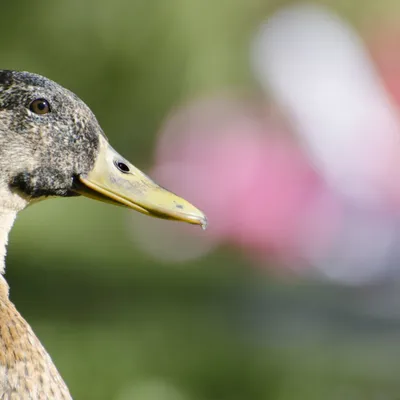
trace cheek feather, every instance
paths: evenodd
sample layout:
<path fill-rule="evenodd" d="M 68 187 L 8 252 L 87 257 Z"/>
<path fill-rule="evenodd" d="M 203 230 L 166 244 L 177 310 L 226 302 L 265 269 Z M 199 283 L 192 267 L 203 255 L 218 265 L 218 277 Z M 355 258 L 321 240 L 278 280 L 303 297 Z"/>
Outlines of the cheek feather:
<path fill-rule="evenodd" d="M 28 196 L 34 198 L 52 196 L 58 196 L 65 197 L 75 195 L 69 191 L 72 188 L 73 178 L 63 174 L 59 171 L 51 168 L 46 168 L 42 167 L 29 172 L 27 171 L 22 172 L 13 177 L 10 186 L 18 189 Z"/>

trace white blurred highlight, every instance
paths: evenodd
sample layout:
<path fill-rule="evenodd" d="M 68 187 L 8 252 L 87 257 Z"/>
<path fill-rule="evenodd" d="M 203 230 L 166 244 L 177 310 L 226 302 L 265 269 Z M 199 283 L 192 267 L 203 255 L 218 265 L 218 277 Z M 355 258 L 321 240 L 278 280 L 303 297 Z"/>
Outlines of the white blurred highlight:
<path fill-rule="evenodd" d="M 254 43 L 252 57 L 255 72 L 263 86 L 272 90 L 272 95 L 284 108 L 292 121 L 294 128 L 302 138 L 311 157 L 317 167 L 335 189 L 358 202 L 374 204 L 381 201 L 382 190 L 393 189 L 392 180 L 400 181 L 399 153 L 399 130 L 398 117 L 385 91 L 360 38 L 348 25 L 326 9 L 315 5 L 299 5 L 281 10 L 265 23 Z M 397 168 L 392 168 L 393 164 L 397 164 Z"/>
<path fill-rule="evenodd" d="M 313 163 L 342 201 L 343 217 L 328 250 L 310 246 L 307 258 L 317 269 L 333 280 L 349 283 L 365 283 L 387 273 L 390 266 L 390 259 L 399 243 L 396 236 L 398 224 L 396 215 L 399 208 L 400 168 L 400 151 L 398 114 L 383 86 L 362 41 L 350 26 L 329 10 L 320 6 L 307 4 L 288 7 L 279 11 L 262 26 L 252 48 L 252 59 L 255 73 L 263 87 L 269 90 L 273 97 L 291 120 L 293 128 L 301 140 Z"/>

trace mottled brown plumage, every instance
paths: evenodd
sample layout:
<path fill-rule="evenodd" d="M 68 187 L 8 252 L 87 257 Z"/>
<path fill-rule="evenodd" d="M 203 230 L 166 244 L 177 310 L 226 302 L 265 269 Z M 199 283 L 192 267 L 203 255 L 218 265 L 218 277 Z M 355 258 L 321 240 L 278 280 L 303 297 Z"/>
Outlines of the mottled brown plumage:
<path fill-rule="evenodd" d="M 0 292 L 0 399 L 5 400 L 18 399 L 23 400 L 72 399 L 69 391 L 49 356 L 27 322 L 22 317 L 8 298 L 8 293 L 3 282 Z"/>

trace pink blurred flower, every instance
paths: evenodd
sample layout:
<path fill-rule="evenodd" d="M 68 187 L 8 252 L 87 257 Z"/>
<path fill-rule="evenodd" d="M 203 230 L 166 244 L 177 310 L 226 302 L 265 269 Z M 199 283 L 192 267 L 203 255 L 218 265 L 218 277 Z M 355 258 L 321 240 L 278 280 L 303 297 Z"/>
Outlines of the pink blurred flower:
<path fill-rule="evenodd" d="M 304 155 L 287 131 L 279 127 L 248 102 L 230 99 L 197 102 L 185 108 L 177 110 L 163 128 L 157 145 L 155 163 L 152 174 L 158 181 L 191 201 L 206 212 L 209 221 L 208 241 L 211 236 L 215 242 L 226 242 L 238 245 L 255 258 L 275 257 L 281 260 L 307 256 L 309 250 L 326 246 L 335 223 L 337 206 L 320 178 L 308 163 Z M 199 241 L 198 234 L 192 238 Z M 186 228 L 184 235 L 189 234 Z"/>

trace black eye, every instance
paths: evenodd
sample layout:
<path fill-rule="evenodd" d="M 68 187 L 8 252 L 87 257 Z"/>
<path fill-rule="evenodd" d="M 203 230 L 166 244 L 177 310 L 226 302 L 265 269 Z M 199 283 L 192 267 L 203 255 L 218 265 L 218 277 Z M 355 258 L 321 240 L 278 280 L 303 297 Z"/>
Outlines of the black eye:
<path fill-rule="evenodd" d="M 33 101 L 32 102 L 29 107 L 31 111 L 37 114 L 41 114 L 40 115 L 49 113 L 50 111 L 50 106 L 47 100 L 45 99 L 41 98 Z"/>
<path fill-rule="evenodd" d="M 116 161 L 115 164 L 116 166 L 121 172 L 126 173 L 130 172 L 130 170 L 128 166 L 124 163 Z"/>

